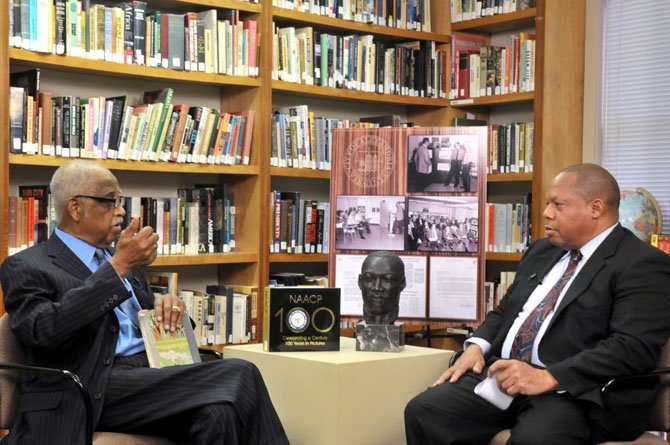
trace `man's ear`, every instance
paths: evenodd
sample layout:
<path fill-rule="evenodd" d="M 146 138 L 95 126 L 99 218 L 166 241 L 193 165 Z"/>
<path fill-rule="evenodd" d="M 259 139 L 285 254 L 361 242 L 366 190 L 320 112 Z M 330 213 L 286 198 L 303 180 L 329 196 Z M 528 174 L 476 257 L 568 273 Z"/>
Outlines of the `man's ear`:
<path fill-rule="evenodd" d="M 602 198 L 597 198 L 593 200 L 592 200 L 590 204 L 590 209 L 592 216 L 593 219 L 597 219 L 601 217 L 606 211 L 606 205 Z"/>
<path fill-rule="evenodd" d="M 84 212 L 83 205 L 80 200 L 76 199 L 70 199 L 67 204 L 65 210 L 67 214 L 74 222 L 79 222 Z"/>
<path fill-rule="evenodd" d="M 401 287 L 400 291 L 404 290 L 406 286 L 406 277 L 403 276 L 402 280 L 401 281 Z"/>

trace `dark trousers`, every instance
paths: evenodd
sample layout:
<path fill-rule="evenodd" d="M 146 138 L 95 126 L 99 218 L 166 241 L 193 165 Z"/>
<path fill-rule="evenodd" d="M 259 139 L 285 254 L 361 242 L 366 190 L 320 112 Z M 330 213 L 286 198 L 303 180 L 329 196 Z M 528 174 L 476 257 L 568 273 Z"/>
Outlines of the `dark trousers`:
<path fill-rule="evenodd" d="M 501 430 L 511 428 L 512 434 L 509 444 L 549 445 L 590 444 L 591 427 L 583 404 L 566 394 L 549 393 L 537 396 L 517 396 L 507 410 L 501 410 L 473 393 L 474 387 L 485 377 L 486 370 L 479 376 L 469 372 L 454 384 L 447 383 L 428 389 L 411 400 L 405 409 L 405 422 L 407 445 L 461 444 L 486 445 Z"/>
<path fill-rule="evenodd" d="M 117 357 L 105 395 L 104 407 L 97 427 L 99 431 L 131 432 L 165 437 L 180 443 L 208 445 L 217 444 L 288 444 L 288 440 L 273 406 L 260 373 L 254 364 L 236 359 L 216 360 L 199 364 L 153 369 L 147 367 L 145 353 L 126 357 Z"/>
<path fill-rule="evenodd" d="M 453 159 L 450 163 L 450 169 L 448 173 L 445 181 L 445 185 L 449 185 L 453 177 L 454 187 L 457 187 L 458 185 L 462 161 Z"/>
<path fill-rule="evenodd" d="M 470 192 L 471 184 L 470 185 L 471 176 L 470 178 L 471 166 L 471 162 L 470 164 L 469 162 L 462 165 L 462 173 L 461 175 L 463 187 L 465 192 Z"/>

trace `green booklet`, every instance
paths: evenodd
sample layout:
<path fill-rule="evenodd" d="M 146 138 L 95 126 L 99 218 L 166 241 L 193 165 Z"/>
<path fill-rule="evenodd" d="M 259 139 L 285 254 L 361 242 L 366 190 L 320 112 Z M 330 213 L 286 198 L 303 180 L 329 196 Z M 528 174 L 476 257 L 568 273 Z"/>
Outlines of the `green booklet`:
<path fill-rule="evenodd" d="M 183 314 L 182 325 L 171 332 L 163 327 L 162 323 L 157 323 L 154 310 L 140 310 L 138 316 L 141 330 L 150 367 L 155 368 L 161 368 L 171 366 L 197 363 L 201 361 L 191 324 L 190 319 L 186 313 Z"/>

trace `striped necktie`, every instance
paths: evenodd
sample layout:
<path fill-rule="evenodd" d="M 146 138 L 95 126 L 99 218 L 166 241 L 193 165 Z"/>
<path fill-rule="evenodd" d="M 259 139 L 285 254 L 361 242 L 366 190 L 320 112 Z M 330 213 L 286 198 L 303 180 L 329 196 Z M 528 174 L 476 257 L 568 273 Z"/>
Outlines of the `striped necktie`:
<path fill-rule="evenodd" d="M 128 317 L 136 328 L 139 328 L 139 322 L 137 312 L 135 308 L 132 303 L 132 297 L 126 300 L 119 305 L 120 310 L 124 312 Z M 96 248 L 94 255 L 98 268 L 104 265 L 107 261 L 104 249 Z"/>
<path fill-rule="evenodd" d="M 563 275 L 558 281 L 550 290 L 544 298 L 531 312 L 519 329 L 514 339 L 511 349 L 511 358 L 520 360 L 529 363 L 531 362 L 533 345 L 537 334 L 542 324 L 550 312 L 554 307 L 558 298 L 566 284 L 570 281 L 582 256 L 580 250 L 575 250 L 570 252 L 570 259 L 567 267 Z"/>

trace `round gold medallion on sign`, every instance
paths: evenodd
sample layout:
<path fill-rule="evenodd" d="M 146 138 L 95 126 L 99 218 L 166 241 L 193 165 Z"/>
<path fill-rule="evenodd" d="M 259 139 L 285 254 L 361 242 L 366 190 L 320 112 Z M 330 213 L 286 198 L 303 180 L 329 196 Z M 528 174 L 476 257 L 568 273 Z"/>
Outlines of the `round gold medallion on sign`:
<path fill-rule="evenodd" d="M 386 182 L 390 178 L 393 171 L 393 152 L 392 148 L 388 142 L 376 136 L 369 135 L 356 138 L 346 149 L 344 155 L 344 166 L 345 174 L 351 182 L 361 187 L 375 187 Z"/>

